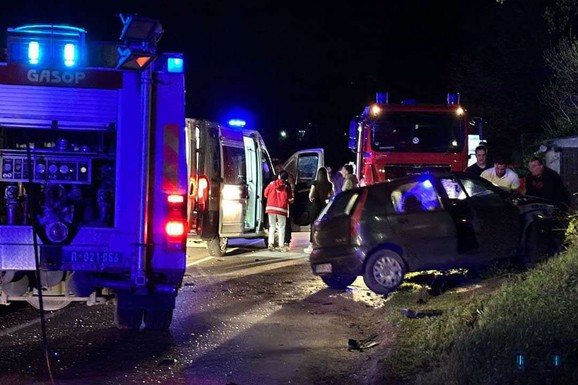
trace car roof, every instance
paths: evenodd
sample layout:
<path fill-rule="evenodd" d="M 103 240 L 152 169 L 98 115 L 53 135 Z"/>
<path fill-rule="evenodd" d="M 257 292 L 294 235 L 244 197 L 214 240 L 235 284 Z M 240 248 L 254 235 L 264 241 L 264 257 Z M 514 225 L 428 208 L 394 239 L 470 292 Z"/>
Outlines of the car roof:
<path fill-rule="evenodd" d="M 488 186 L 493 186 L 491 182 L 477 175 L 471 173 L 463 172 L 437 171 L 432 171 L 419 174 L 409 175 L 396 178 L 390 179 L 370 185 L 359 187 L 360 189 L 367 188 L 372 188 L 372 186 L 397 185 L 405 183 L 409 183 L 413 181 L 421 180 L 430 176 L 436 179 L 453 178 L 457 177 L 462 178 L 466 177 L 470 179 L 475 179 Z M 507 194 L 504 190 L 498 189 L 502 191 Z"/>

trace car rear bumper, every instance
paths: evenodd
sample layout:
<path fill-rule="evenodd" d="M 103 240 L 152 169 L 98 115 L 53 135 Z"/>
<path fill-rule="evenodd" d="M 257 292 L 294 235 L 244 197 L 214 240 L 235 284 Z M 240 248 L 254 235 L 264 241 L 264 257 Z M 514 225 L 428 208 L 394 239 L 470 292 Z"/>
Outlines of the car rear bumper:
<path fill-rule="evenodd" d="M 365 255 L 362 251 L 355 247 L 341 246 L 328 248 L 314 249 L 309 258 L 313 274 L 315 275 L 344 274 L 353 274 L 358 275 L 362 274 Z"/>

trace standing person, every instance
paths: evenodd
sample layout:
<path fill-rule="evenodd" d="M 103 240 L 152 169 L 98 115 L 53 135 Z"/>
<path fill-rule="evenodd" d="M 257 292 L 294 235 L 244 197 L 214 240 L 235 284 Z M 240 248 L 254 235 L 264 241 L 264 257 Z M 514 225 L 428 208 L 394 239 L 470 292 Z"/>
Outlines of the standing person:
<path fill-rule="evenodd" d="M 353 173 L 353 168 L 350 164 L 346 164 L 342 167 L 341 172 L 343 176 L 343 180 L 342 191 L 344 191 L 352 189 L 358 187 L 358 182 L 357 178 Z"/>
<path fill-rule="evenodd" d="M 336 194 L 342 191 L 343 181 L 343 176 L 341 172 L 338 171 L 334 173 L 331 167 L 327 167 L 328 176 L 330 181 L 333 185 L 334 194 Z"/>
<path fill-rule="evenodd" d="M 287 172 L 288 174 L 287 182 L 291 190 L 291 194 L 292 198 L 289 199 L 289 212 L 287 216 L 288 220 L 285 230 L 285 237 L 283 243 L 287 245 L 290 245 L 292 238 L 291 215 L 291 208 L 294 201 L 295 191 L 295 178 L 291 173 Z M 281 171 L 285 171 L 281 162 L 279 159 L 276 158 L 272 160 L 273 166 L 277 176 Z M 279 246 L 281 243 L 279 241 Z"/>
<path fill-rule="evenodd" d="M 309 194 L 309 200 L 311 201 L 310 214 L 311 221 L 310 240 L 309 246 L 303 251 L 306 253 L 311 253 L 313 249 L 312 247 L 313 237 L 313 223 L 326 205 L 333 194 L 333 184 L 329 181 L 327 169 L 323 167 L 318 169 L 316 179 L 311 186 Z"/>
<path fill-rule="evenodd" d="M 506 191 L 511 192 L 516 192 L 520 187 L 520 181 L 518 175 L 512 170 L 508 168 L 504 159 L 500 157 L 496 157 L 494 164 L 494 167 L 486 169 L 482 172 L 480 176 Z"/>
<path fill-rule="evenodd" d="M 570 196 L 560 176 L 553 170 L 543 165 L 543 160 L 539 157 L 532 157 L 528 166 L 530 174 L 526 176 L 525 184 L 526 186 L 526 194 L 529 195 L 544 198 L 552 201 L 558 205 L 562 209 L 567 210 L 570 206 Z"/>
<path fill-rule="evenodd" d="M 269 224 L 268 245 L 268 250 L 275 250 L 274 244 L 275 230 L 277 226 L 279 234 L 279 247 L 280 251 L 287 252 L 289 248 L 288 244 L 282 244 L 285 237 L 285 231 L 287 218 L 289 214 L 289 200 L 293 198 L 292 192 L 287 181 L 289 174 L 285 171 L 281 171 L 278 175 L 277 179 L 271 182 L 264 191 L 264 195 L 267 200 L 266 212 L 268 215 Z"/>
<path fill-rule="evenodd" d="M 480 176 L 482 172 L 492 167 L 490 163 L 487 160 L 487 147 L 483 145 L 480 145 L 476 147 L 475 151 L 476 163 L 473 164 L 466 168 L 466 172 L 474 174 Z"/>

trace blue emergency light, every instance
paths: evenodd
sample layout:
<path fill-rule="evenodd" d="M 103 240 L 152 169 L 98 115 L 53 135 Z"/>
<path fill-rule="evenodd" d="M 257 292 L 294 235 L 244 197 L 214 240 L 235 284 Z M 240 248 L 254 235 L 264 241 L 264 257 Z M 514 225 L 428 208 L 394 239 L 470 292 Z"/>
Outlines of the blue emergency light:
<path fill-rule="evenodd" d="M 75 45 L 71 43 L 67 43 L 64 47 L 64 62 L 65 66 L 70 67 L 75 65 L 76 53 L 76 49 Z"/>
<path fill-rule="evenodd" d="M 30 64 L 37 64 L 39 63 L 40 53 L 40 46 L 38 42 L 36 41 L 30 41 L 28 45 L 28 60 Z"/>
<path fill-rule="evenodd" d="M 447 104 L 450 105 L 456 105 L 460 103 L 460 94 L 458 93 L 448 93 L 447 96 Z"/>
<path fill-rule="evenodd" d="M 54 67 L 62 66 L 71 67 L 79 64 L 82 60 L 82 53 L 84 45 L 86 31 L 84 29 L 65 25 L 33 24 L 35 25 L 27 25 L 15 28 L 8 28 L 7 32 L 8 42 L 8 56 L 9 62 L 18 62 L 33 65 L 56 66 Z"/>
<path fill-rule="evenodd" d="M 184 67 L 184 63 L 182 58 L 178 57 L 169 57 L 167 60 L 167 71 L 170 73 L 183 73 Z"/>
<path fill-rule="evenodd" d="M 228 121 L 228 125 L 232 127 L 238 127 L 240 128 L 245 127 L 246 123 L 246 121 L 241 119 L 231 119 Z"/>

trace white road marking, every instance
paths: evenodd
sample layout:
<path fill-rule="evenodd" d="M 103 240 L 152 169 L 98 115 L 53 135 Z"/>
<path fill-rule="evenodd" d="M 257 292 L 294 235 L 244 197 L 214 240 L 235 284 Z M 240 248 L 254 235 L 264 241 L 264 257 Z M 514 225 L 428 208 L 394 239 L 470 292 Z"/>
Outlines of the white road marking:
<path fill-rule="evenodd" d="M 40 322 L 40 318 L 35 319 L 14 327 L 12 328 L 7 329 L 0 332 L 0 337 L 2 337 L 13 334 L 17 332 L 30 326 L 32 326 Z M 55 313 L 50 313 L 52 314 L 46 314 L 44 319 L 48 319 L 53 317 L 57 314 Z"/>
<path fill-rule="evenodd" d="M 187 267 L 189 267 L 209 260 L 215 258 L 210 256 L 199 260 L 195 261 L 192 262 L 187 264 Z"/>

